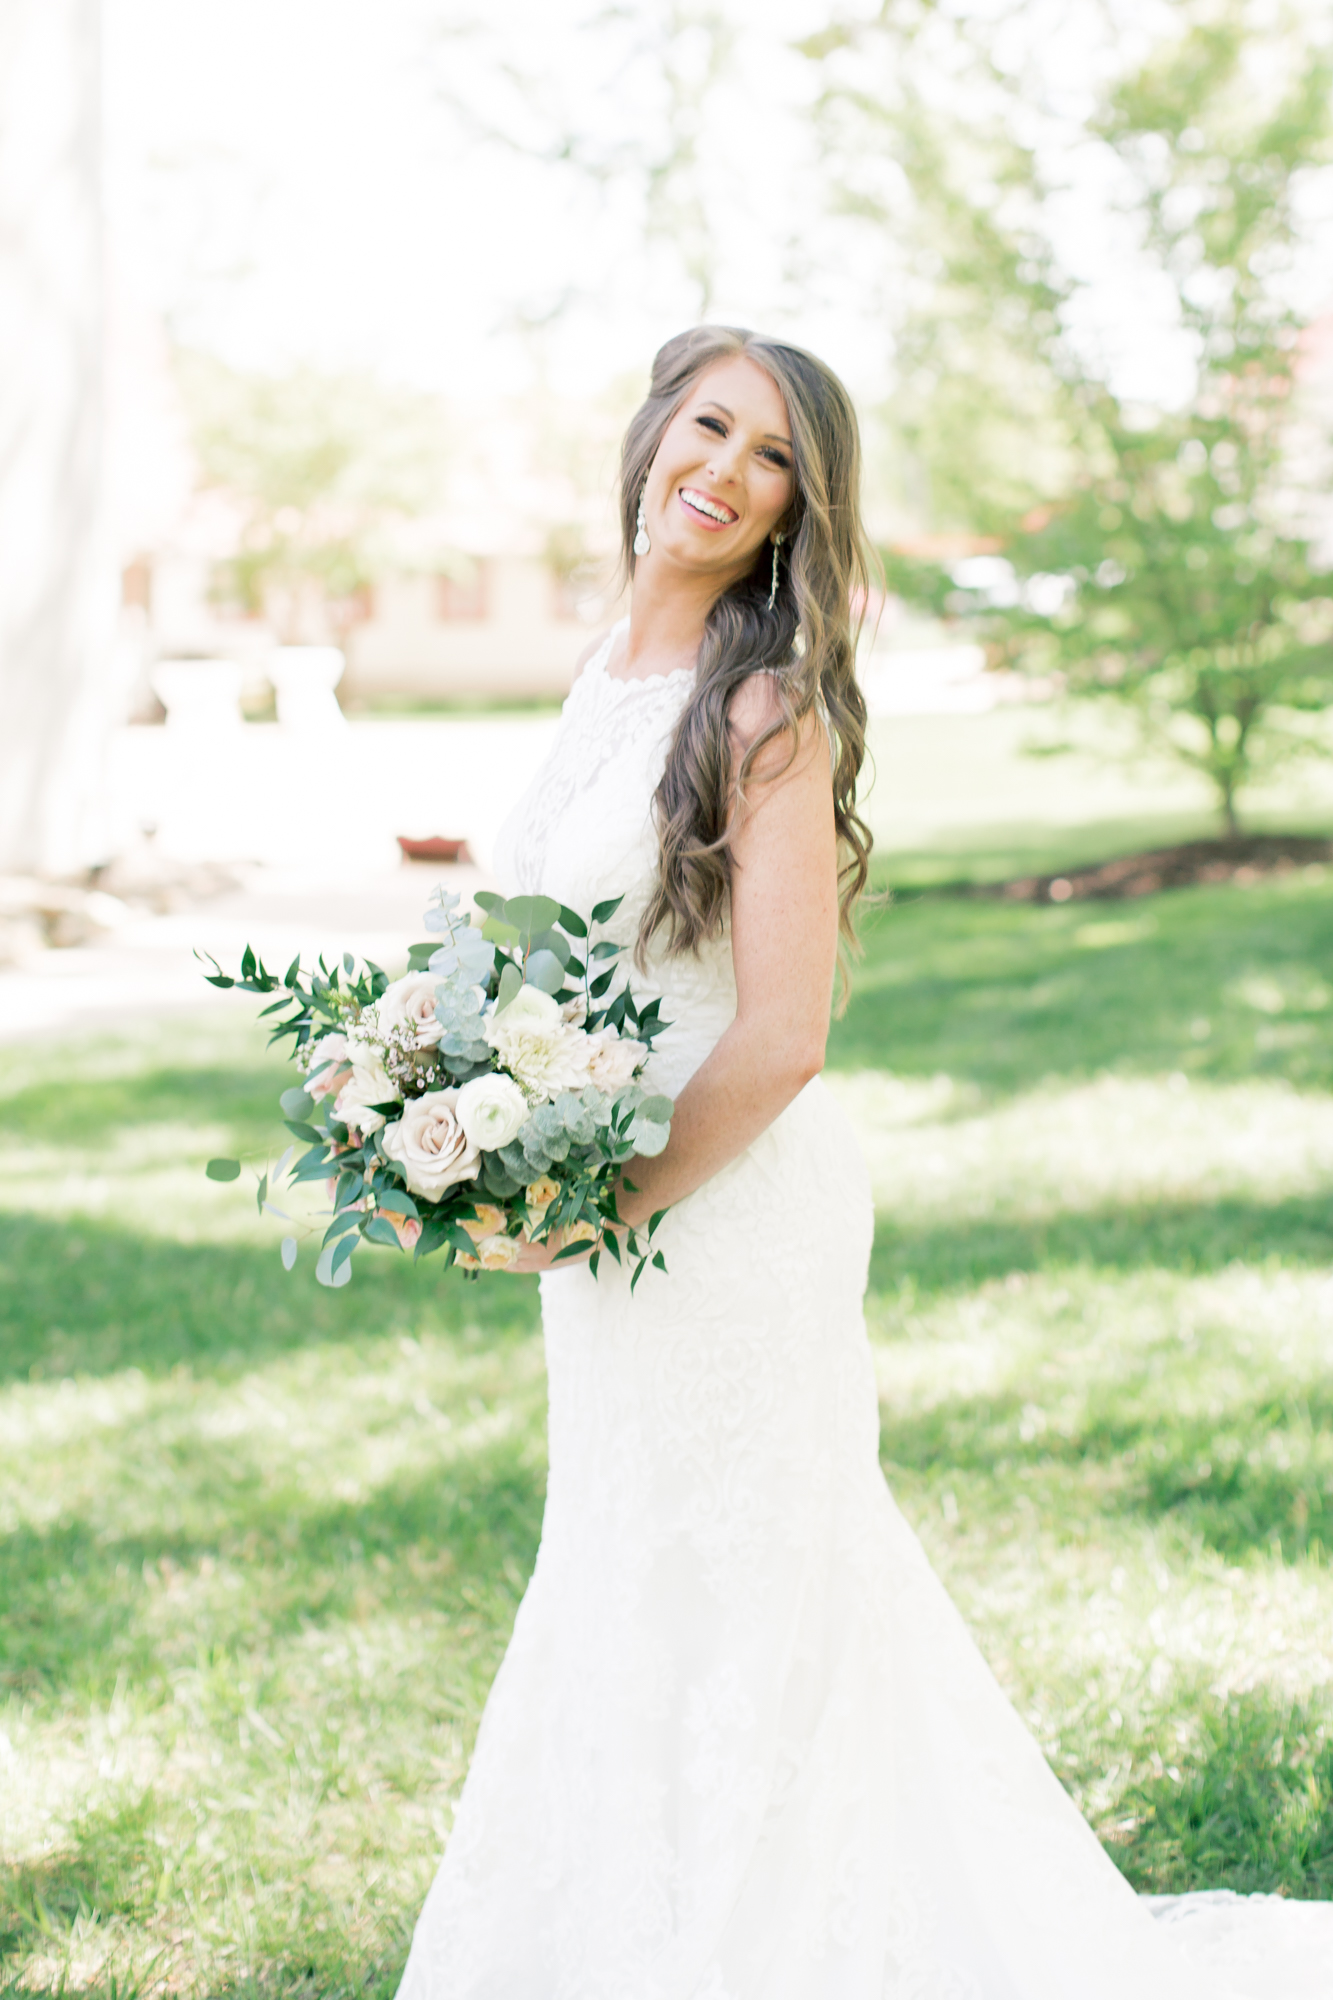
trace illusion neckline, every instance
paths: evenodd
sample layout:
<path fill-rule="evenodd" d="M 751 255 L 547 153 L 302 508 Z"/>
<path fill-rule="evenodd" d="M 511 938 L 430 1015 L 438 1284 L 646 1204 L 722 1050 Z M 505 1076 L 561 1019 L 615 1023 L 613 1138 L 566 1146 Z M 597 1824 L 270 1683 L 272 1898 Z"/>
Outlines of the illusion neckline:
<path fill-rule="evenodd" d="M 608 633 L 594 660 L 603 680 L 611 686 L 630 688 L 641 686 L 663 685 L 684 677 L 694 678 L 695 668 L 678 668 L 668 672 L 632 677 L 613 675 L 609 672 L 609 662 L 617 635 L 630 623 L 627 615 L 616 622 Z"/>

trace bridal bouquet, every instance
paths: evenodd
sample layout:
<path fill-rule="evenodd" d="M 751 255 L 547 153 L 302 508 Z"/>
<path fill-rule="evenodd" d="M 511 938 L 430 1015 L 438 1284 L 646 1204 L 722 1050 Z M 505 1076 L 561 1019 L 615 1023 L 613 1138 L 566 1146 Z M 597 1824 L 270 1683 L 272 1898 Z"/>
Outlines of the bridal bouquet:
<path fill-rule="evenodd" d="M 268 1198 L 278 1183 L 327 1182 L 331 1205 L 315 1274 L 326 1286 L 347 1283 L 354 1251 L 363 1241 L 393 1246 L 422 1257 L 438 1251 L 469 1273 L 512 1266 L 525 1242 L 543 1242 L 558 1228 L 565 1240 L 556 1260 L 586 1253 L 595 1276 L 601 1252 L 632 1262 L 635 1285 L 647 1262 L 666 1269 L 651 1240 L 662 1213 L 640 1232 L 622 1223 L 615 1191 L 634 1155 L 655 1156 L 666 1144 L 673 1105 L 638 1081 L 662 1022 L 659 999 L 639 1009 L 615 962 L 623 947 L 593 938 L 578 914 L 545 897 L 476 896 L 486 920 L 480 928 L 458 911 L 459 897 L 437 888 L 423 922 L 434 937 L 410 948 L 408 974 L 392 982 L 378 966 L 344 955 L 341 967 L 305 973 L 297 958 L 279 980 L 247 946 L 235 979 L 211 960 L 210 984 L 280 997 L 262 1012 L 278 1016 L 270 1039 L 288 1038 L 303 1081 L 281 1095 L 284 1121 L 296 1142 L 258 1183 L 257 1207 L 291 1221 Z M 214 1180 L 236 1180 L 241 1162 L 215 1158 L 205 1169 Z M 594 907 L 590 927 L 604 926 L 620 898 Z M 296 1263 L 298 1240 L 289 1234 L 281 1246 L 286 1269 Z"/>

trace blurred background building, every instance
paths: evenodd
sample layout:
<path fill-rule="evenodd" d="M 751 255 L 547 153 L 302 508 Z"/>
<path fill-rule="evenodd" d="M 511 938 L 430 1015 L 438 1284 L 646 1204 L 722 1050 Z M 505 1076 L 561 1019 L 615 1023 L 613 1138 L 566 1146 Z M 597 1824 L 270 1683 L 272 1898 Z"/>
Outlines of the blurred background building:
<path fill-rule="evenodd" d="M 0 338 L 0 952 L 90 935 L 145 894 L 199 894 L 242 864 L 374 874 L 414 840 L 463 841 L 484 866 L 502 799 L 539 754 L 586 639 L 621 609 L 613 496 L 618 441 L 660 339 L 702 316 L 764 326 L 824 352 L 856 391 L 866 431 L 868 518 L 889 583 L 870 608 L 862 668 L 871 710 L 901 744 L 917 721 L 1050 709 L 1045 748 L 1072 735 L 1062 701 L 1112 718 L 1092 732 L 1238 831 L 1242 806 L 1322 738 L 1333 675 L 1330 506 L 1332 171 L 1317 10 L 1029 1 L 950 13 L 793 0 L 665 10 L 516 0 L 501 22 L 434 0 L 386 0 L 371 27 L 353 2 L 10 0 L 0 19 L 0 262 L 9 306 Z M 881 792 L 879 837 L 897 837 Z"/>

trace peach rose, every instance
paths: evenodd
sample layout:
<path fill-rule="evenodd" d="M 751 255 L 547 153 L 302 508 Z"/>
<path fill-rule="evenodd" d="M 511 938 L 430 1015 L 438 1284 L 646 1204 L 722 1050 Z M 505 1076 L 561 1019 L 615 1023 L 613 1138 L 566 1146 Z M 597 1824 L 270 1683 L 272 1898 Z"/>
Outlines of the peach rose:
<path fill-rule="evenodd" d="M 504 1218 L 502 1210 L 493 1204 L 480 1203 L 475 1205 L 476 1211 L 475 1219 L 462 1221 L 461 1226 L 474 1242 L 492 1235 L 502 1229 Z"/>
<path fill-rule="evenodd" d="M 543 1175 L 525 1188 L 525 1199 L 533 1225 L 539 1225 L 546 1212 L 559 1193 L 559 1183 L 549 1175 Z"/>
<path fill-rule="evenodd" d="M 501 1233 L 481 1237 L 477 1242 L 476 1255 L 458 1251 L 456 1259 L 459 1266 L 466 1269 L 509 1269 L 516 1261 L 522 1249 L 521 1241 Z"/>
<path fill-rule="evenodd" d="M 320 1037 L 311 1047 L 307 1070 L 306 1092 L 317 1102 L 330 1095 L 336 1095 L 352 1075 L 352 1060 L 346 1035 L 341 1032 L 331 1032 Z"/>
<path fill-rule="evenodd" d="M 419 1219 L 406 1216 L 390 1210 L 379 1210 L 394 1229 L 401 1247 L 406 1251 L 414 1249 L 422 1234 L 422 1224 Z"/>

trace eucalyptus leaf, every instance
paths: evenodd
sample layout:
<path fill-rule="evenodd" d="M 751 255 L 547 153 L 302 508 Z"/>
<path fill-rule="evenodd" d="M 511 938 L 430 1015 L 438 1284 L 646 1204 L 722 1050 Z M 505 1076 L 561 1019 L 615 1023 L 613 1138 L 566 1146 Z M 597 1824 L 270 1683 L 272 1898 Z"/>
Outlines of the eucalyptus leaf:
<path fill-rule="evenodd" d="M 591 913 L 592 921 L 599 924 L 604 923 L 615 913 L 623 900 L 623 895 L 616 898 L 601 902 L 594 907 Z"/>
<path fill-rule="evenodd" d="M 437 949 L 428 960 L 429 969 L 443 976 L 458 974 L 469 984 L 483 983 L 491 977 L 495 968 L 496 945 L 485 938 L 480 930 L 465 927 L 456 930 L 450 943 Z"/>
<path fill-rule="evenodd" d="M 533 935 L 529 942 L 529 952 L 550 951 L 566 967 L 574 961 L 575 955 L 568 940 L 559 928 L 552 927 Z"/>
<path fill-rule="evenodd" d="M 562 988 L 565 976 L 564 963 L 553 953 L 545 949 L 532 952 L 526 962 L 526 982 L 552 995 Z"/>
<path fill-rule="evenodd" d="M 637 1155 L 648 1158 L 655 1157 L 663 1151 L 670 1137 L 669 1125 L 643 1119 L 641 1115 L 636 1117 L 627 1134 Z"/>
<path fill-rule="evenodd" d="M 344 1260 L 335 1271 L 333 1261 L 335 1253 L 344 1247 L 341 1242 L 322 1249 L 316 1262 L 315 1273 L 317 1281 L 326 1288 L 338 1288 L 349 1282 L 351 1274 L 350 1263 Z"/>
<path fill-rule="evenodd" d="M 280 1250 L 282 1264 L 287 1271 L 291 1271 L 297 1259 L 298 1251 L 297 1239 L 289 1234 L 282 1239 Z"/>
<path fill-rule="evenodd" d="M 239 1178 L 241 1171 L 240 1161 L 226 1158 L 215 1158 L 208 1161 L 205 1170 L 207 1177 L 218 1182 L 230 1182 Z"/>
<path fill-rule="evenodd" d="M 526 942 L 530 942 L 535 933 L 550 929 L 558 923 L 561 907 L 558 902 L 544 896 L 518 896 L 506 900 L 503 915 L 506 922 L 518 928 Z"/>
<path fill-rule="evenodd" d="M 505 922 L 501 917 L 493 915 L 488 917 L 482 928 L 482 936 L 502 948 L 518 948 L 522 941 L 521 934 L 518 928 Z"/>
<path fill-rule="evenodd" d="M 502 1011 L 515 997 L 523 985 L 523 975 L 518 966 L 511 963 L 505 965 L 500 977 L 496 1003 L 496 1012 Z"/>

